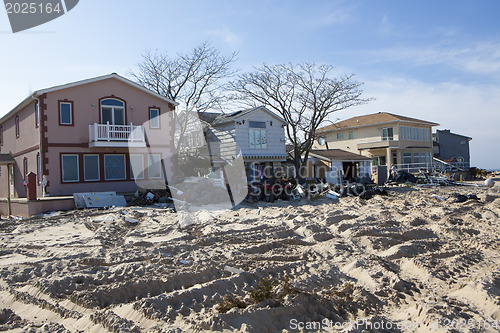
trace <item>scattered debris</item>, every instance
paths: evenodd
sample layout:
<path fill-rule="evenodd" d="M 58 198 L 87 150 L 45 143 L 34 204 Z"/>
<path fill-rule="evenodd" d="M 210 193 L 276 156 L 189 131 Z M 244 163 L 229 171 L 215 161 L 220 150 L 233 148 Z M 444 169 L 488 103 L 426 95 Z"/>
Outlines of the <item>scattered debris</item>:
<path fill-rule="evenodd" d="M 458 194 L 453 202 L 457 203 L 461 203 L 465 202 L 469 200 L 473 200 L 477 201 L 481 200 L 475 195 L 474 194 L 466 195 Z"/>
<path fill-rule="evenodd" d="M 491 178 L 489 178 L 485 180 L 484 184 L 485 186 L 490 188 L 494 187 L 495 183 L 495 181 Z"/>
<path fill-rule="evenodd" d="M 244 271 L 240 269 L 229 266 L 225 266 L 224 269 L 224 270 L 235 274 L 239 274 L 244 273 Z"/>
<path fill-rule="evenodd" d="M 181 260 L 183 259 L 179 260 L 180 263 L 185 264 L 189 264 L 189 261 L 185 260 Z"/>
<path fill-rule="evenodd" d="M 435 194 L 434 194 L 431 196 L 441 201 L 445 201 L 447 199 L 443 197 Z"/>
<path fill-rule="evenodd" d="M 101 208 L 113 206 L 122 207 L 127 205 L 127 203 L 124 196 L 118 195 L 114 192 L 90 192 L 88 193 L 74 193 L 73 195 L 75 203 L 75 208 Z"/>

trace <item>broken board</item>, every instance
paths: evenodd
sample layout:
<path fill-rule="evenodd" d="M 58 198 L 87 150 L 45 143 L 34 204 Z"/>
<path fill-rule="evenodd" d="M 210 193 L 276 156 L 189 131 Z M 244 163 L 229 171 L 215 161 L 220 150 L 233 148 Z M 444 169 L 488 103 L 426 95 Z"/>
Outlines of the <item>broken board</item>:
<path fill-rule="evenodd" d="M 116 207 L 126 206 L 127 204 L 124 196 L 118 195 L 114 192 L 91 192 L 87 193 L 73 193 L 76 208 L 99 208 L 111 206 L 118 206 Z"/>

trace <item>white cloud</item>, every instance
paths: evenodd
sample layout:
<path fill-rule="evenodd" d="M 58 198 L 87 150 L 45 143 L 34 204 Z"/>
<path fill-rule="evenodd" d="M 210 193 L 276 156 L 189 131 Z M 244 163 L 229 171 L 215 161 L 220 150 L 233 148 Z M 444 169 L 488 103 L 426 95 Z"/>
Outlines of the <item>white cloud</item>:
<path fill-rule="evenodd" d="M 224 27 L 214 30 L 207 31 L 208 34 L 215 36 L 221 39 L 223 42 L 228 44 L 234 47 L 242 43 L 242 38 L 234 32 L 227 28 L 227 27 Z"/>
<path fill-rule="evenodd" d="M 500 141 L 500 87 L 492 85 L 477 86 L 465 84 L 449 83 L 429 84 L 416 80 L 399 77 L 387 77 L 372 81 L 365 81 L 365 96 L 377 99 L 365 105 L 356 107 L 335 115 L 344 119 L 357 115 L 373 113 L 380 111 L 384 111 L 439 123 L 438 129 L 449 129 L 453 132 L 472 137 L 471 148 L 472 164 L 479 167 L 488 168 L 500 168 L 500 157 L 497 146 Z"/>
<path fill-rule="evenodd" d="M 451 67 L 469 73 L 485 75 L 500 75 L 500 43 L 494 42 L 473 42 L 466 46 L 458 47 L 443 46 L 415 47 L 398 46 L 380 50 L 368 51 L 367 54 L 373 57 L 374 62 L 389 61 L 401 61 L 417 66 L 438 64 Z"/>

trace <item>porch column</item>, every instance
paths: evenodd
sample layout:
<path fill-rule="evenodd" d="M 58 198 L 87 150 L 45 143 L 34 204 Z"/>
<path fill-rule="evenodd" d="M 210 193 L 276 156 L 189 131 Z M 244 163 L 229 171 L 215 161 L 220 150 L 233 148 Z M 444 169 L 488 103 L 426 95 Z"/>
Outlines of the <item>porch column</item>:
<path fill-rule="evenodd" d="M 386 149 L 386 157 L 387 173 L 387 177 L 391 176 L 390 175 L 390 172 L 392 164 L 392 159 L 391 148 L 389 147 L 387 148 Z"/>

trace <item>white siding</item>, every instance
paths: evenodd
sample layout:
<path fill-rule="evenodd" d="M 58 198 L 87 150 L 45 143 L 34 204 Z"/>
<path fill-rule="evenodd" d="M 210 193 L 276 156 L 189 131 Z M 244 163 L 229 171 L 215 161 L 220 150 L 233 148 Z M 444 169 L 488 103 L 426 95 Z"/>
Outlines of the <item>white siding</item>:
<path fill-rule="evenodd" d="M 256 110 L 256 111 L 239 119 L 240 121 L 244 119 L 245 123 L 241 125 L 236 125 L 236 141 L 244 156 L 245 155 L 266 155 L 270 156 L 275 155 L 286 155 L 284 128 L 282 126 L 282 122 L 276 118 L 261 110 Z M 266 123 L 267 145 L 267 149 L 250 149 L 249 140 L 249 121 L 262 121 Z M 272 121 L 272 127 L 270 124 Z"/>

